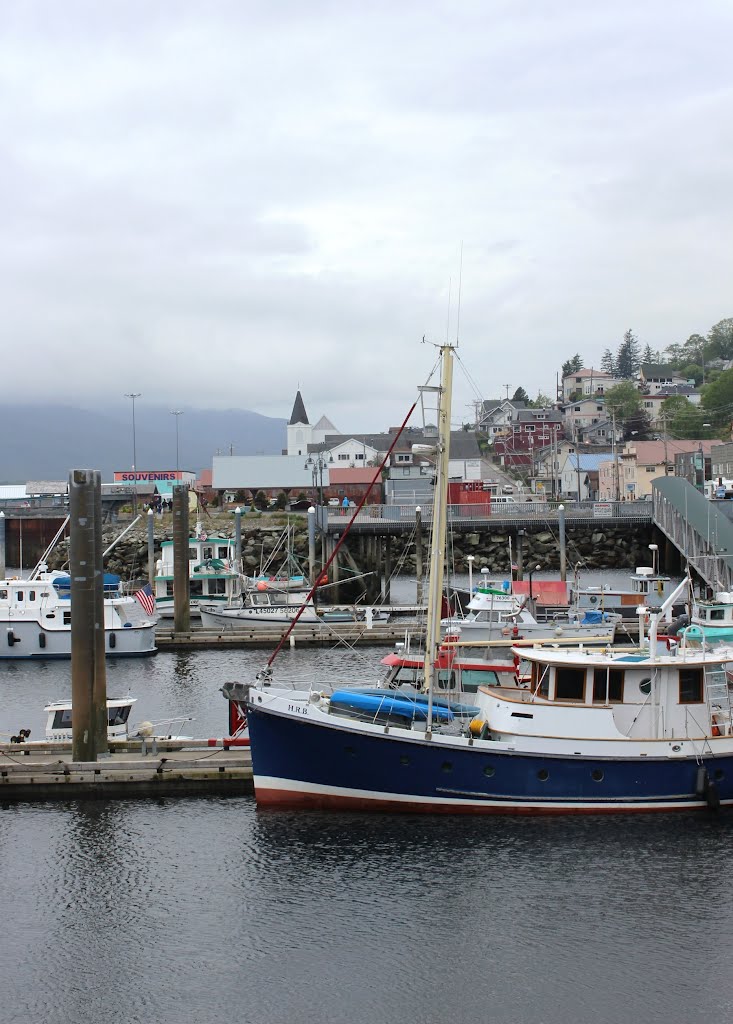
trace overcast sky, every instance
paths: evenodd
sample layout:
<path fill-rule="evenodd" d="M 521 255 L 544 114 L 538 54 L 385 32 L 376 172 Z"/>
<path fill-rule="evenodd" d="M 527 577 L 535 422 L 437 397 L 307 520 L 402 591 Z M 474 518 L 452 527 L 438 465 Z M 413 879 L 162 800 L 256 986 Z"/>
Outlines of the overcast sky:
<path fill-rule="evenodd" d="M 733 6 L 726 0 L 505 0 L 368 0 L 261 0 L 6 1 L 0 10 L 0 286 L 5 396 L 68 399 L 86 406 L 142 391 L 141 401 L 203 407 L 240 407 L 287 418 L 299 385 L 312 422 L 324 413 L 342 430 L 380 429 L 400 421 L 434 359 L 419 339 L 455 338 L 460 249 L 463 244 L 462 296 L 453 419 L 468 419 L 473 398 L 497 398 L 519 386 L 552 394 L 560 363 L 578 351 L 591 366 L 632 327 L 643 343 L 662 348 L 733 314 L 733 77 Z"/>

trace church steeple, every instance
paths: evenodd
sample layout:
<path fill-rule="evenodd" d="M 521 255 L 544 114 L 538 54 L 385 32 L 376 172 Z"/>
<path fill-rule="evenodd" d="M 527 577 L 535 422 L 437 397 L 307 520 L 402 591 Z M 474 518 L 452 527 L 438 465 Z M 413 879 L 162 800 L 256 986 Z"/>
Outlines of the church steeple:
<path fill-rule="evenodd" d="M 309 422 L 300 390 L 298 390 L 296 396 L 291 416 L 289 421 L 289 425 L 299 424 L 308 424 Z"/>

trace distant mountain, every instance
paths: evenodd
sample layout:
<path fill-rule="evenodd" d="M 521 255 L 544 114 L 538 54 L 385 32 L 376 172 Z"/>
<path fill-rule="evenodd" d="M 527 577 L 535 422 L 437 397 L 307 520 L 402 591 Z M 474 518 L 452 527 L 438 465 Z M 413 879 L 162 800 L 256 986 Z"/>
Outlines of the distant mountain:
<path fill-rule="evenodd" d="M 104 483 L 111 481 L 115 470 L 130 470 L 133 462 L 132 408 L 129 401 L 126 406 L 111 406 L 102 410 L 85 410 L 57 404 L 18 404 L 5 406 L 5 442 L 0 453 L 0 482 L 22 483 L 28 480 L 64 480 L 72 468 L 100 469 Z M 253 454 L 279 454 L 287 443 L 286 420 L 267 417 L 245 410 L 206 410 L 183 407 L 183 414 L 175 418 L 167 407 L 146 405 L 137 401 L 135 411 L 135 443 L 138 470 L 167 470 L 176 468 L 176 422 L 178 426 L 179 469 L 197 472 L 212 465 L 212 458 L 216 453 Z"/>

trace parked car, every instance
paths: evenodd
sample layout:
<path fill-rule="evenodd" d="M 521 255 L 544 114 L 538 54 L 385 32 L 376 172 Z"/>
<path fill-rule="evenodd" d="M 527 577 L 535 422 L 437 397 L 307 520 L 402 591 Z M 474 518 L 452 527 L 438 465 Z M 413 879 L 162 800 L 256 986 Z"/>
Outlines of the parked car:
<path fill-rule="evenodd" d="M 512 494 L 514 489 L 512 484 L 507 483 L 503 485 L 502 490 L 504 494 Z"/>

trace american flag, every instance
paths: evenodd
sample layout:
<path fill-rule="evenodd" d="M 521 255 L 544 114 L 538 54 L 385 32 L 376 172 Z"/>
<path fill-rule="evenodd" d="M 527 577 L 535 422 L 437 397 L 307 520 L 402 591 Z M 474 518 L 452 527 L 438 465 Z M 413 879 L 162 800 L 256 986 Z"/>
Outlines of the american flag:
<path fill-rule="evenodd" d="M 134 593 L 134 596 L 141 605 L 147 614 L 152 617 L 155 613 L 155 601 L 151 585 L 148 583 Z"/>

